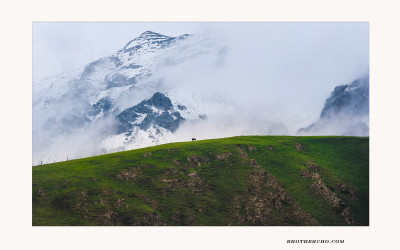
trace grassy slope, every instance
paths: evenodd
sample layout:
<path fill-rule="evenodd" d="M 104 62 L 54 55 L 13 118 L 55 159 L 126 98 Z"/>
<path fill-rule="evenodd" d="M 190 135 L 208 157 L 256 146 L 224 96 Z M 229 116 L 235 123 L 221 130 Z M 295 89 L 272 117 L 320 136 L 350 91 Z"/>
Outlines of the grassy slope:
<path fill-rule="evenodd" d="M 369 225 L 369 138 L 345 137 L 298 137 L 276 136 L 247 136 L 229 138 L 170 144 L 76 160 L 33 167 L 33 225 L 310 225 L 314 219 L 320 225 L 347 225 L 343 210 L 348 206 L 355 225 Z M 331 198 L 316 191 L 315 183 L 319 180 L 302 176 L 302 171 L 318 172 L 329 194 L 334 193 L 341 201 L 340 206 L 333 206 Z M 276 197 L 282 194 L 281 188 L 291 198 L 276 201 Z M 340 184 L 346 184 L 346 190 L 341 192 L 338 188 Z M 315 171 L 309 170 L 312 164 L 319 166 Z M 226 159 L 218 160 L 225 153 Z M 278 184 L 271 184 L 276 179 Z"/>

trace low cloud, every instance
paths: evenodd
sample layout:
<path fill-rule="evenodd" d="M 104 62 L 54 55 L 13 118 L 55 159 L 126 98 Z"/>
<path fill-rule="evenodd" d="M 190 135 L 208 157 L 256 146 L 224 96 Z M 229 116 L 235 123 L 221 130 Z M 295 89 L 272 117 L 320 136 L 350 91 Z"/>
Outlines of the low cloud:
<path fill-rule="evenodd" d="M 193 138 L 204 139 L 243 135 L 295 135 L 298 129 L 309 125 L 318 120 L 325 101 L 335 86 L 347 83 L 368 73 L 369 64 L 368 23 L 210 23 L 204 25 L 202 32 L 194 35 L 178 46 L 166 50 L 152 67 L 152 76 L 139 82 L 116 100 L 116 112 L 130 107 L 151 96 L 154 92 L 207 95 L 227 103 L 230 109 L 221 109 L 216 113 L 207 114 L 207 119 L 184 122 L 175 133 L 173 140 L 184 141 Z M 49 108 L 33 112 L 33 164 L 43 161 L 62 160 L 68 157 L 82 157 L 102 153 L 101 141 L 112 133 L 113 119 L 109 117 L 90 125 L 68 124 L 66 117 L 78 114 L 88 107 L 88 97 L 94 93 L 92 88 L 81 81 L 68 83 L 72 90 Z"/>

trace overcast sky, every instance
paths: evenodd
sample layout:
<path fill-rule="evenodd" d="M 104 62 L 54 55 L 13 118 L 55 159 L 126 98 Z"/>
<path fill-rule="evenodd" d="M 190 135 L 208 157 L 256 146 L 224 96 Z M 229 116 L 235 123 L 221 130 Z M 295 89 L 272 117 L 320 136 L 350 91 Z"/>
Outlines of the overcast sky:
<path fill-rule="evenodd" d="M 308 57 L 311 64 L 296 64 L 300 67 L 315 66 L 321 63 L 328 63 L 317 61 L 326 59 L 330 60 L 332 68 L 340 64 L 352 67 L 357 64 L 361 67 L 368 67 L 369 49 L 369 23 L 363 23 L 182 23 L 170 23 L 166 22 L 158 23 L 145 23 L 135 22 L 125 23 L 111 22 L 105 23 L 101 22 L 85 23 L 62 22 L 58 23 L 42 22 L 33 22 L 33 79 L 38 80 L 67 70 L 76 68 L 121 49 L 129 41 L 138 36 L 144 31 L 149 30 L 171 36 L 176 36 L 187 33 L 199 33 L 205 30 L 214 29 L 219 29 L 229 38 L 228 40 L 233 46 L 242 47 L 237 53 L 243 53 L 244 57 L 254 56 L 254 60 L 259 60 L 261 55 L 271 60 L 260 60 L 262 64 L 269 64 L 276 61 L 275 68 L 282 66 L 286 67 L 285 56 L 292 56 L 295 60 Z M 318 57 L 318 52 L 324 54 Z M 317 67 L 312 70 L 317 72 Z"/>

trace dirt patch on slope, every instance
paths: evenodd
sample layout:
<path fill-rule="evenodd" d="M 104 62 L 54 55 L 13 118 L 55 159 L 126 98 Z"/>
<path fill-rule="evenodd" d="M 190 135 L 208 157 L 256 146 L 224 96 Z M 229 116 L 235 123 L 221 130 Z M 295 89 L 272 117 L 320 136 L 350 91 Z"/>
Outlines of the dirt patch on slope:
<path fill-rule="evenodd" d="M 299 152 L 304 152 L 303 149 L 303 145 L 302 145 L 299 143 L 297 143 L 294 147 L 295 150 Z"/>
<path fill-rule="evenodd" d="M 209 159 L 200 155 L 193 155 L 191 156 L 190 156 L 186 159 L 189 161 L 192 166 L 196 166 L 200 167 L 202 163 L 203 164 L 208 163 L 209 161 Z"/>
<path fill-rule="evenodd" d="M 175 170 L 176 172 L 167 171 L 162 177 L 161 182 L 165 183 L 166 185 L 161 189 L 161 193 L 163 196 L 167 196 L 172 194 L 174 192 L 184 188 L 188 188 L 194 193 L 202 192 L 208 190 L 208 188 L 205 182 L 201 179 L 199 175 L 196 171 L 191 173 L 187 174 L 187 176 L 176 176 L 179 172 Z"/>
<path fill-rule="evenodd" d="M 38 192 L 38 196 L 42 198 L 45 197 L 45 193 L 43 189 L 44 188 L 39 188 Z"/>
<path fill-rule="evenodd" d="M 120 172 L 121 173 L 116 174 L 116 177 L 121 180 L 125 181 L 129 181 L 138 177 L 142 175 L 142 170 L 138 167 L 132 167 L 129 169 L 125 169 Z"/>
<path fill-rule="evenodd" d="M 187 186 L 189 187 L 191 191 L 195 193 L 197 192 L 201 192 L 205 190 L 204 182 L 203 181 L 200 177 L 197 172 L 193 172 L 188 175 L 189 177 L 187 182 Z"/>
<path fill-rule="evenodd" d="M 224 161 L 228 160 L 228 159 L 231 155 L 231 153 L 227 152 L 228 153 L 224 153 L 216 156 L 216 159 L 219 161 Z"/>
<path fill-rule="evenodd" d="M 150 150 L 148 153 L 147 151 L 144 155 L 144 158 L 147 158 L 152 156 L 152 152 Z"/>
<path fill-rule="evenodd" d="M 322 172 L 323 170 L 324 169 L 320 166 L 319 166 L 312 161 L 310 161 L 307 166 L 311 171 L 316 172 Z"/>
<path fill-rule="evenodd" d="M 345 184 L 339 183 L 341 184 L 337 184 L 337 188 L 339 192 L 343 194 L 348 196 L 351 200 L 358 200 L 359 198 L 359 194 L 353 189 Z"/>
<path fill-rule="evenodd" d="M 249 159 L 248 155 L 247 154 L 242 148 L 238 147 L 237 146 L 237 150 L 239 154 L 239 155 L 244 161 L 244 162 Z"/>
<path fill-rule="evenodd" d="M 194 217 L 192 213 L 186 209 L 182 209 L 182 208 L 177 211 L 175 211 L 173 215 L 171 217 L 172 221 L 180 225 L 191 225 L 195 223 Z"/>
<path fill-rule="evenodd" d="M 257 149 L 255 146 L 249 145 L 238 144 L 237 147 L 243 150 L 252 151 L 256 151 Z"/>

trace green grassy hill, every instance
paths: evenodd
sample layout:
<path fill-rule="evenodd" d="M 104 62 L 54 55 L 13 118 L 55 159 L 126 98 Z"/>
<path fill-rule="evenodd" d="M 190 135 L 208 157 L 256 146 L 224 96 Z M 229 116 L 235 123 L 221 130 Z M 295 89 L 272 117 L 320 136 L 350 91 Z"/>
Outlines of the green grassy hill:
<path fill-rule="evenodd" d="M 88 158 L 32 167 L 33 181 L 32 195 L 33 225 L 369 225 L 369 138 L 349 137 L 299 137 L 277 136 L 245 136 L 228 138 L 169 144 Z"/>

